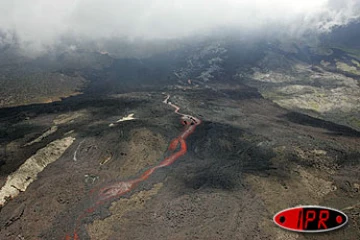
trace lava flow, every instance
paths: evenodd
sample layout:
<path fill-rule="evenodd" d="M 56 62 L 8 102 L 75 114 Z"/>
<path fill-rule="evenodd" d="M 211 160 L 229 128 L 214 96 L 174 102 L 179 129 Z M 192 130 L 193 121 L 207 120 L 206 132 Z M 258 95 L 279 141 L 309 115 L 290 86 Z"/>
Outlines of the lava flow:
<path fill-rule="evenodd" d="M 184 155 L 187 151 L 186 138 L 193 133 L 196 127 L 201 124 L 201 120 L 192 116 L 180 113 L 179 112 L 180 108 L 169 101 L 170 95 L 168 95 L 163 102 L 164 103 L 169 105 L 175 109 L 175 113 L 181 116 L 181 123 L 186 126 L 183 131 L 179 135 L 179 136 L 171 141 L 168 148 L 168 151 L 173 152 L 170 156 L 166 158 L 157 165 L 147 170 L 138 178 L 126 181 L 117 182 L 100 189 L 96 194 L 95 199 L 96 197 L 95 205 L 85 210 L 83 214 L 79 216 L 75 224 L 75 228 L 73 234 L 66 236 L 65 240 L 78 240 L 80 239 L 77 232 L 83 218 L 89 213 L 94 212 L 97 207 L 112 199 L 117 198 L 129 192 L 135 188 L 140 182 L 144 181 L 150 177 L 157 169 L 165 167 L 170 165 L 176 161 L 180 157 Z M 178 147 L 180 144 L 180 148 L 178 151 L 174 152 Z"/>

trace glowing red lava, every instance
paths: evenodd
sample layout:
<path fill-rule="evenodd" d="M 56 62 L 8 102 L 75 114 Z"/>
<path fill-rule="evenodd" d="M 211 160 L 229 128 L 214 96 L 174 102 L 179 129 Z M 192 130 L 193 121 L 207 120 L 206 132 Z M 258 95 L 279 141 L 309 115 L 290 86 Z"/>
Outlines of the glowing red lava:
<path fill-rule="evenodd" d="M 176 150 L 180 143 L 180 149 L 169 156 L 162 161 L 157 165 L 147 170 L 138 178 L 126 181 L 117 182 L 100 189 L 96 196 L 96 203 L 91 207 L 85 210 L 83 214 L 78 217 L 76 222 L 74 231 L 71 235 L 67 235 L 65 239 L 68 240 L 78 240 L 80 239 L 77 233 L 77 231 L 81 223 L 81 220 L 89 213 L 94 212 L 96 208 L 106 202 L 119 197 L 134 189 L 140 182 L 144 181 L 150 177 L 157 169 L 165 167 L 170 165 L 176 161 L 180 157 L 187 153 L 187 146 L 185 141 L 187 137 L 191 135 L 195 130 L 196 126 L 201 125 L 201 120 L 192 116 L 179 113 L 180 108 L 169 101 L 170 95 L 168 95 L 163 102 L 164 103 L 169 105 L 175 109 L 175 113 L 181 116 L 181 121 L 185 126 L 183 131 L 179 135 L 179 136 L 171 141 L 168 148 L 168 151 L 172 152 Z M 91 191 L 94 192 L 95 190 Z"/>

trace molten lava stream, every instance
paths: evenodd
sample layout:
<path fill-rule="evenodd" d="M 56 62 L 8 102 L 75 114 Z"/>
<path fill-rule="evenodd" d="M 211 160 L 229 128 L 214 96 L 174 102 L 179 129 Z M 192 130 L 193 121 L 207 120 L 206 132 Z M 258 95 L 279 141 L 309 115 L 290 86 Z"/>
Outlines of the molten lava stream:
<path fill-rule="evenodd" d="M 65 240 L 78 240 L 80 239 L 77 232 L 80 226 L 82 219 L 89 213 L 94 212 L 97 207 L 112 199 L 117 198 L 129 192 L 135 188 L 140 182 L 144 181 L 150 177 L 157 169 L 168 166 L 175 162 L 178 158 L 184 155 L 187 151 L 186 138 L 194 132 L 197 125 L 201 124 L 201 120 L 191 116 L 179 113 L 180 108 L 168 101 L 170 97 L 168 94 L 166 98 L 163 102 L 169 105 L 175 109 L 174 112 L 177 114 L 181 115 L 181 121 L 185 126 L 183 131 L 179 135 L 179 136 L 171 141 L 168 148 L 168 151 L 172 152 L 176 150 L 180 143 L 180 149 L 169 156 L 162 161 L 157 165 L 147 170 L 138 178 L 126 181 L 122 181 L 115 183 L 109 185 L 105 187 L 100 189 L 97 194 L 95 189 L 90 192 L 95 194 L 96 201 L 95 205 L 87 209 L 77 218 L 73 234 L 66 236 Z M 184 118 L 192 122 L 190 124 L 186 121 L 182 121 Z"/>

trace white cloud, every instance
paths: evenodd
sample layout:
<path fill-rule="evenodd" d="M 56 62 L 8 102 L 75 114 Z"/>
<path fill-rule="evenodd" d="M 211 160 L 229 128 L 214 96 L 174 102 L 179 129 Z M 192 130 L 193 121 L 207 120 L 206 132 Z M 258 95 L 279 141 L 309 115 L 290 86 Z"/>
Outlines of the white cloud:
<path fill-rule="evenodd" d="M 359 18 L 360 12 L 360 5 L 358 0 L 215 0 L 180 0 L 176 1 L 164 0 L 52 0 L 0 0 L 0 29 L 15 30 L 22 41 L 34 43 L 39 46 L 55 43 L 62 36 L 68 34 L 97 39 L 115 36 L 154 38 L 174 38 L 203 33 L 215 28 L 224 26 L 229 27 L 245 28 L 249 30 L 258 30 L 275 24 L 295 33 L 300 33 L 306 29 L 310 29 L 322 31 L 329 31 L 333 26 L 345 24 L 354 19 Z"/>

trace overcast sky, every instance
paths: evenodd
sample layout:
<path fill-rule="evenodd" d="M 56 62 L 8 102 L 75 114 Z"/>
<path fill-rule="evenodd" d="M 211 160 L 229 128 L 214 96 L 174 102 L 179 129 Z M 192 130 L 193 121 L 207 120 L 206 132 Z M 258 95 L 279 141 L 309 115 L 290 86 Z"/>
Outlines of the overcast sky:
<path fill-rule="evenodd" d="M 68 34 L 96 39 L 104 37 L 118 36 L 152 38 L 177 38 L 196 33 L 204 33 L 214 28 L 225 26 L 260 30 L 270 24 L 282 24 L 286 30 L 296 33 L 301 32 L 305 29 L 315 29 L 319 31 L 329 31 L 333 26 L 345 24 L 360 16 L 360 0 L 179 0 L 175 1 L 171 0 L 0 0 L 0 29 L 7 31 L 15 31 L 22 41 L 35 43 L 39 45 L 51 44 L 62 36 Z"/>

